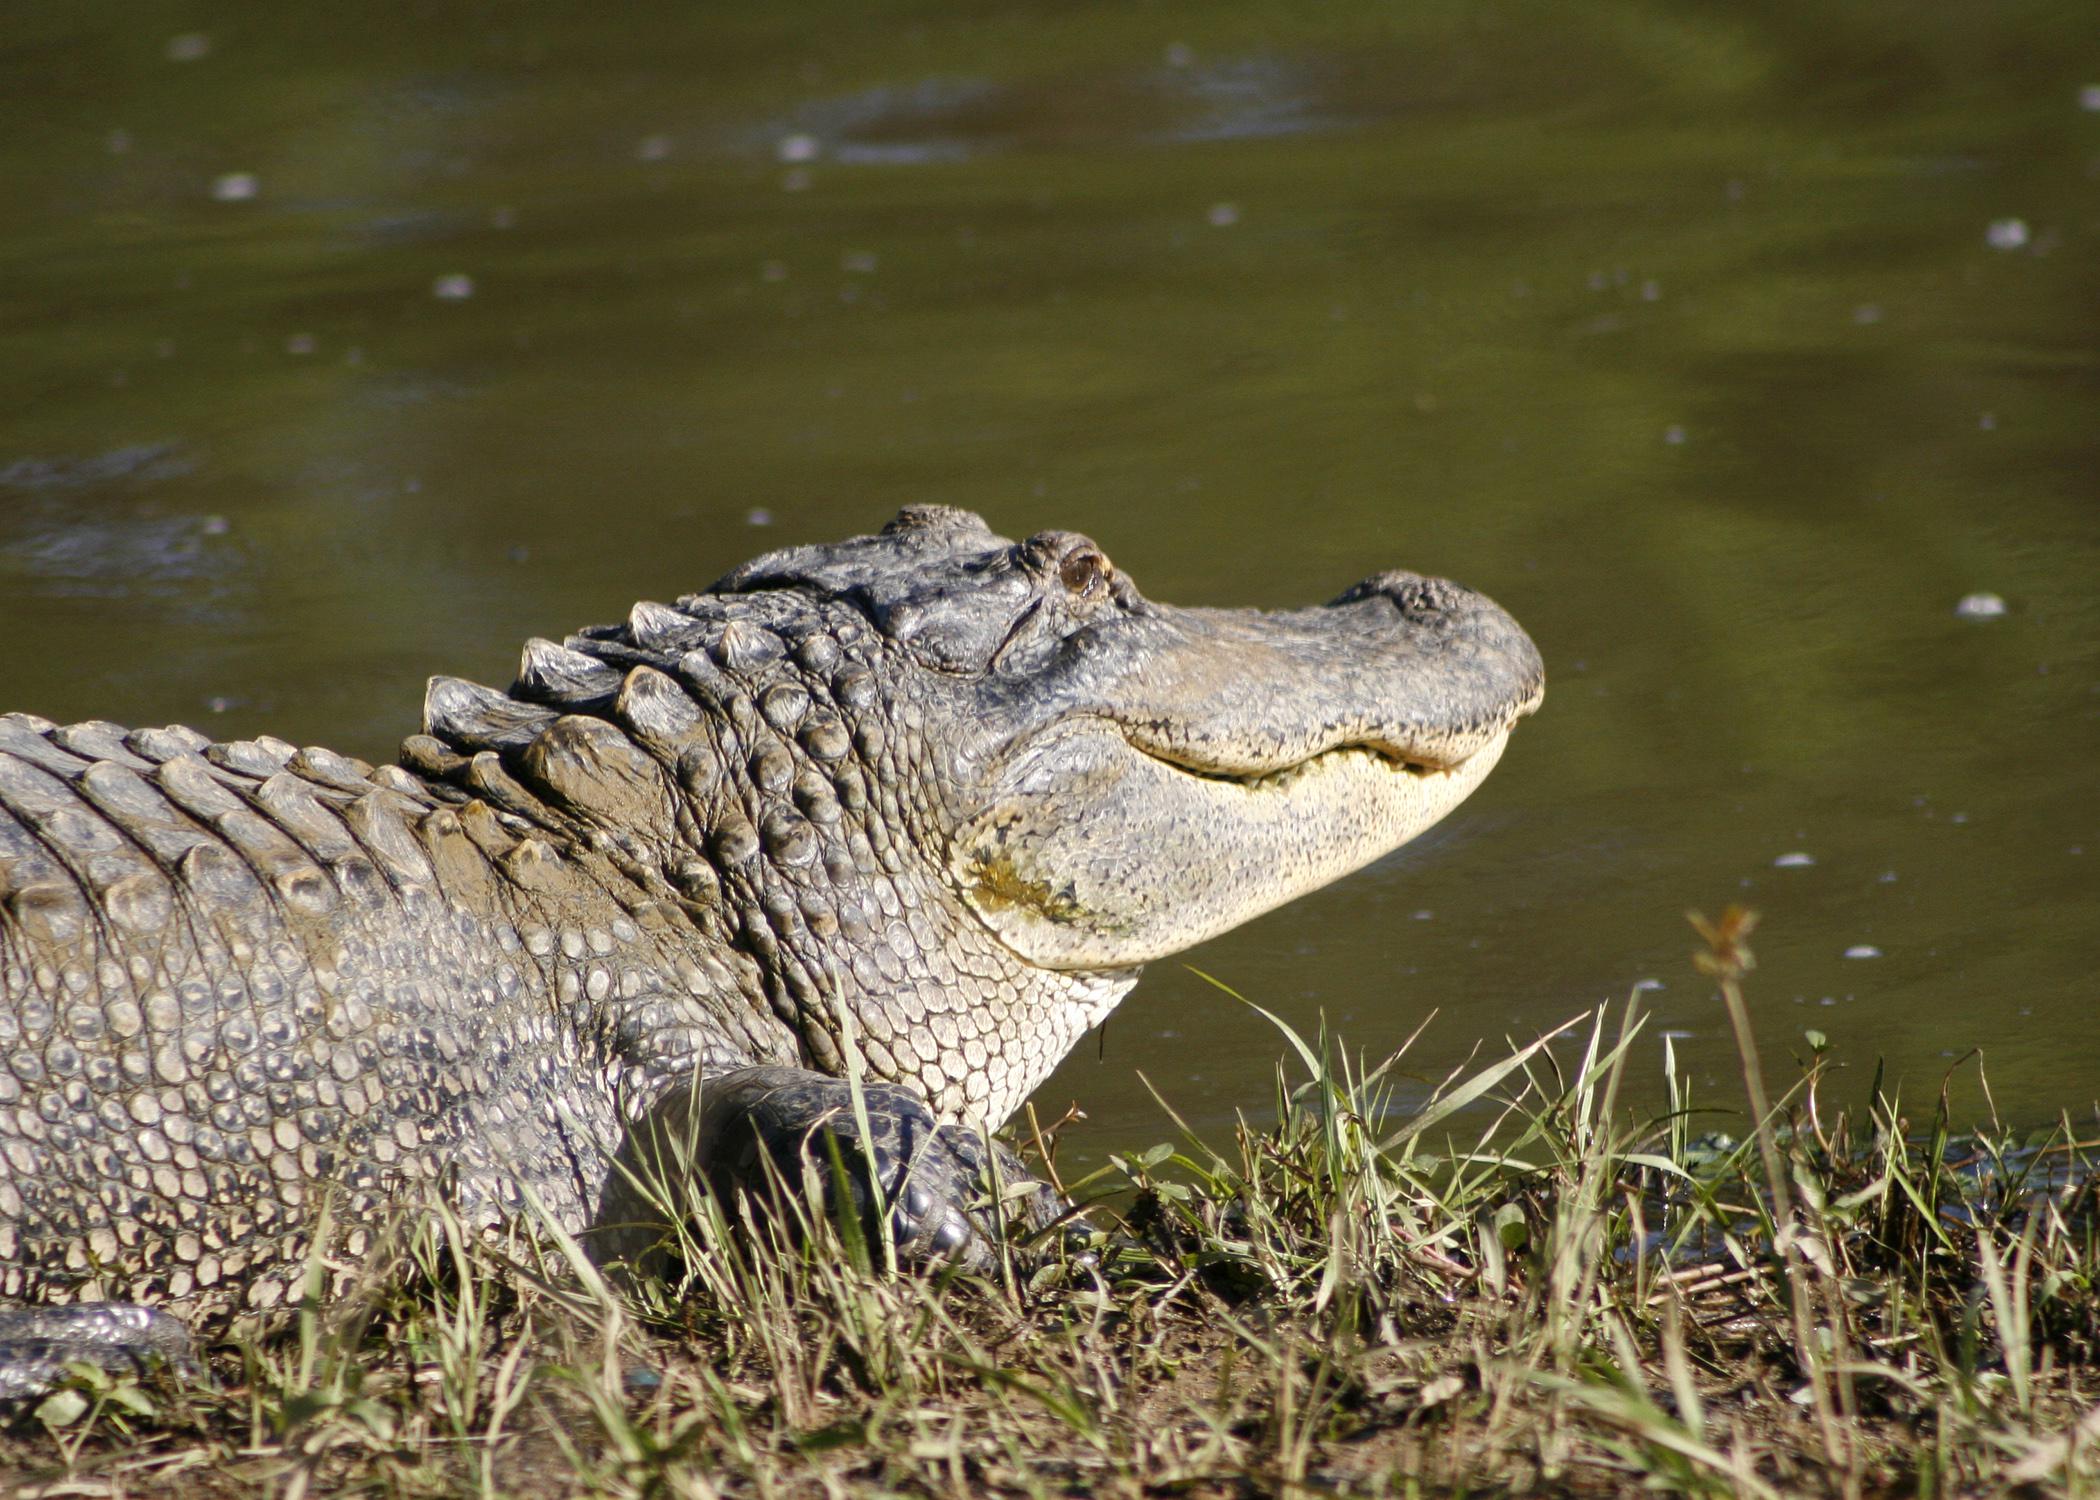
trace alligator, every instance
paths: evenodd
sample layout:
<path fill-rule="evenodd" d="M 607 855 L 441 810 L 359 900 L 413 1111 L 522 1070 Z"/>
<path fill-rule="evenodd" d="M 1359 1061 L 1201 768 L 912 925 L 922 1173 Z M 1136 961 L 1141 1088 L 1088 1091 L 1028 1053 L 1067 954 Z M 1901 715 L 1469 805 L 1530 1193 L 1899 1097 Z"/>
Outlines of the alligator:
<path fill-rule="evenodd" d="M 1386 571 L 1319 607 L 1283 612 L 1173 608 L 1148 601 L 1086 536 L 1052 530 L 1012 543 L 968 511 L 910 507 L 876 535 L 770 552 L 674 604 L 639 602 L 623 623 L 528 643 L 508 691 L 438 676 L 394 766 L 268 738 L 215 743 L 192 730 L 0 717 L 0 1396 L 46 1390 L 74 1358 L 113 1366 L 184 1352 L 192 1335 L 279 1322 L 299 1303 L 324 1223 L 331 1267 L 357 1262 L 391 1204 L 433 1191 L 476 1227 L 541 1215 L 577 1237 L 632 1221 L 636 1153 L 676 1131 L 704 1188 L 751 1196 L 821 1150 L 863 1207 L 881 1204 L 900 1261 L 984 1265 L 995 1236 L 982 1181 L 1021 1167 L 987 1137 L 1134 985 L 1140 969 L 1362 866 L 1421 832 L 1477 786 L 1544 691 L 1540 655 L 1514 620 L 1486 598 L 1444 580 Z"/>

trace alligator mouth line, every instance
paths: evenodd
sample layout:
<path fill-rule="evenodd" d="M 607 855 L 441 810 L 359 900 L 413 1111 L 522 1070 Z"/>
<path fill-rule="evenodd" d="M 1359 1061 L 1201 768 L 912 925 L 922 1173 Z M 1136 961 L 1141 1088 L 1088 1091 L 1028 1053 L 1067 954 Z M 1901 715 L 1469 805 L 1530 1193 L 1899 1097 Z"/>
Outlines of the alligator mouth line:
<path fill-rule="evenodd" d="M 1192 762 L 1145 744 L 1125 733 L 1123 737 L 1133 750 L 1180 773 L 1199 779 L 1252 791 L 1271 790 L 1351 758 L 1377 761 L 1392 773 L 1426 781 L 1451 774 L 1464 763 L 1437 764 L 1411 759 L 1378 745 L 1360 742 L 1333 746 L 1286 766 L 1260 771 L 1240 772 Z"/>

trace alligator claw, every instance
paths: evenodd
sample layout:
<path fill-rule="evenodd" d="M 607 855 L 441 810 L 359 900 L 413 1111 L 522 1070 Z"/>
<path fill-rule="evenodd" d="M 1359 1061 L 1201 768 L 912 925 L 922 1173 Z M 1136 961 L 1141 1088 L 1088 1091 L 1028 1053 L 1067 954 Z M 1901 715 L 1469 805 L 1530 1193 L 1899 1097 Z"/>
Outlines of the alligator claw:
<path fill-rule="evenodd" d="M 843 1191 L 872 1239 L 877 1199 L 888 1209 L 891 1244 L 903 1263 L 951 1263 L 976 1272 L 991 1267 L 1000 1223 L 991 1198 L 995 1185 L 1009 1194 L 1006 1221 L 1018 1238 L 1051 1224 L 1066 1207 L 1048 1187 L 1036 1182 L 1013 1152 L 964 1126 L 941 1122 L 913 1091 L 895 1084 L 871 1083 L 860 1090 L 869 1135 L 863 1142 L 849 1084 L 826 1075 L 785 1068 L 759 1068 L 732 1074 L 703 1085 L 707 1165 L 712 1187 L 725 1202 L 770 1200 L 769 1184 L 776 1180 L 792 1189 L 813 1172 L 822 1185 L 825 1212 L 835 1211 Z M 1014 1201 L 1011 1191 L 1016 1183 L 1032 1183 L 1037 1190 Z"/>

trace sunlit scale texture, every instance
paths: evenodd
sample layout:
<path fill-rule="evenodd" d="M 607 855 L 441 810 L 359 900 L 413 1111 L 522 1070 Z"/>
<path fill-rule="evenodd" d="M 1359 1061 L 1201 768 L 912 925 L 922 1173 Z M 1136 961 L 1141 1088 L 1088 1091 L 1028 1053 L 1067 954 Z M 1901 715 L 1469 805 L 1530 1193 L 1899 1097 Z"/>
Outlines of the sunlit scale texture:
<path fill-rule="evenodd" d="M 726 970 L 679 972 L 628 911 L 581 885 L 515 879 L 531 847 L 481 802 L 454 809 L 412 777 L 269 741 L 213 745 L 181 729 L 126 734 L 107 724 L 55 728 L 17 714 L 0 724 L 0 1042 L 0 1291 L 11 1297 L 170 1299 L 267 1310 L 289 1296 L 324 1198 L 356 1254 L 374 1220 L 411 1185 L 440 1190 L 478 1223 L 521 1209 L 521 1180 L 576 1226 L 601 1194 L 624 1075 L 645 1067 L 687 1068 L 694 1053 L 756 1057 L 781 1043 L 694 1001 L 734 989 Z M 542 996 L 593 999 L 591 1024 L 569 1024 Z"/>

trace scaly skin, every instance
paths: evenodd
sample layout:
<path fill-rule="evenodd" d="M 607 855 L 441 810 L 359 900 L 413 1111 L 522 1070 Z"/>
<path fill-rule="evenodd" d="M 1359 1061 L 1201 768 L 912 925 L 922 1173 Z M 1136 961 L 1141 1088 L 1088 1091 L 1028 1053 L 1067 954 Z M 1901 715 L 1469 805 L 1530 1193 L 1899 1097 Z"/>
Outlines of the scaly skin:
<path fill-rule="evenodd" d="M 399 766 L 379 768 L 271 739 L 214 745 L 195 733 L 0 717 L 0 1300 L 32 1306 L 0 1315 L 0 1396 L 39 1390 L 66 1356 L 116 1363 L 171 1349 L 167 1311 L 209 1331 L 295 1302 L 324 1202 L 350 1264 L 404 1194 L 442 1192 L 471 1224 L 495 1224 L 536 1204 L 608 1256 L 635 1244 L 599 1230 L 634 1217 L 622 1165 L 676 1134 L 717 1190 L 734 1196 L 827 1131 L 843 1140 L 857 1199 L 879 1177 L 902 1254 L 983 1262 L 986 1227 L 970 1208 L 987 1149 L 978 1131 L 1001 1121 L 1133 984 L 1139 966 L 1310 889 L 1404 841 L 1470 791 L 1542 691 L 1538 655 L 1514 623 L 1479 595 L 1411 575 L 1381 575 L 1325 609 L 1280 615 L 1172 610 L 1144 601 L 1084 537 L 1049 532 L 1016 547 L 965 512 L 909 510 L 879 536 L 771 554 L 675 606 L 638 604 L 626 624 L 530 645 L 510 693 L 437 678 Z M 863 1151 L 845 1109 L 847 1047 L 859 1047 L 875 1135 Z"/>

